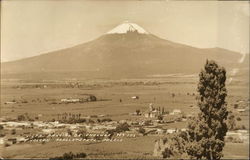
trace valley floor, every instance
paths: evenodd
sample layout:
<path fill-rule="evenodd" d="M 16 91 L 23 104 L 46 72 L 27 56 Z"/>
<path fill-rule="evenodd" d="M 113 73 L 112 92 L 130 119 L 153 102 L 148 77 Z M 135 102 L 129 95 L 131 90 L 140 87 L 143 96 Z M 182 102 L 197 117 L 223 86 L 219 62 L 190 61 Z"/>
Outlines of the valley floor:
<path fill-rule="evenodd" d="M 189 116 L 196 116 L 199 111 L 196 99 L 197 92 L 196 92 L 198 77 L 167 77 L 163 78 L 128 79 L 116 80 L 107 80 L 85 81 L 37 82 L 25 82 L 18 80 L 6 80 L 1 82 L 1 123 L 5 127 L 1 131 L 2 147 L 2 157 L 9 158 L 48 158 L 62 155 L 63 153 L 70 152 L 78 153 L 82 152 L 86 153 L 88 158 L 153 158 L 154 145 L 156 140 L 163 137 L 164 135 L 172 130 L 178 130 L 185 129 L 187 125 Z M 51 133 L 48 129 L 55 129 L 65 132 L 78 132 L 73 127 L 77 123 L 68 126 L 65 128 L 39 126 L 38 122 L 42 122 L 47 124 L 66 120 L 61 117 L 67 115 L 66 119 L 85 119 L 80 125 L 87 126 L 91 126 L 90 130 L 94 131 L 93 127 L 102 127 L 111 129 L 116 127 L 120 123 L 126 122 L 132 126 L 129 133 L 135 134 L 135 137 L 123 137 L 123 141 L 119 142 L 93 142 L 71 141 L 65 142 L 55 141 L 51 141 L 44 143 L 35 143 L 25 142 L 6 145 L 8 139 L 29 136 L 40 133 Z M 244 81 L 236 81 L 227 85 L 228 93 L 227 101 L 229 110 L 233 112 L 237 118 L 237 126 L 239 130 L 245 130 L 249 135 L 249 107 L 248 82 Z M 248 158 L 249 142 L 249 138 L 238 143 L 227 142 L 224 151 L 224 158 Z M 151 105 L 155 108 L 164 108 L 163 120 L 159 122 L 157 117 L 146 117 Z M 68 103 L 64 103 L 61 99 L 80 99 L 86 95 L 94 95 L 98 100 L 92 101 Z M 28 126 L 18 127 L 6 125 L 7 122 L 28 123 Z M 145 128 L 148 134 L 144 136 L 137 131 L 141 127 Z M 109 118 L 111 122 L 103 122 Z M 175 114 L 174 110 L 180 112 Z"/>

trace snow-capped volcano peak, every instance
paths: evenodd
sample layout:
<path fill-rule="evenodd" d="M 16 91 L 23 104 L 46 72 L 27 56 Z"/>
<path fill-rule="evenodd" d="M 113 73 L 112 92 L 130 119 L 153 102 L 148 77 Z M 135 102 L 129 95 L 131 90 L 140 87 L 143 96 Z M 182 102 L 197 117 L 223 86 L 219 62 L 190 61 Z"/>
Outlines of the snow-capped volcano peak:
<path fill-rule="evenodd" d="M 109 34 L 123 34 L 131 32 L 136 32 L 142 34 L 150 34 L 147 31 L 138 25 L 134 23 L 131 23 L 127 21 L 125 21 L 125 22 L 117 26 L 108 32 L 106 33 Z"/>

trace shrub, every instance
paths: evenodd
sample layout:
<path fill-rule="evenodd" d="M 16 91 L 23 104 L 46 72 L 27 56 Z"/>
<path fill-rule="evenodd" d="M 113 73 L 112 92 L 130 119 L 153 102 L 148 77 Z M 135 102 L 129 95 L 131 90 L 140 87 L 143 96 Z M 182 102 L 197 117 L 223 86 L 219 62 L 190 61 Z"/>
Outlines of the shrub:
<path fill-rule="evenodd" d="M 236 109 L 240 106 L 238 104 L 234 104 L 234 108 Z"/>
<path fill-rule="evenodd" d="M 94 120 L 89 119 L 88 122 L 91 123 L 95 123 Z"/>
<path fill-rule="evenodd" d="M 62 157 L 64 158 L 62 159 L 66 159 L 69 160 L 74 158 L 74 154 L 71 152 L 67 153 L 64 153 Z"/>
<path fill-rule="evenodd" d="M 116 132 L 120 133 L 119 132 L 129 131 L 129 126 L 126 122 L 121 124 L 120 124 L 116 127 L 115 131 L 116 129 Z"/>
<path fill-rule="evenodd" d="M 97 99 L 94 95 L 90 95 L 89 100 L 90 101 L 96 101 Z"/>
<path fill-rule="evenodd" d="M 226 138 L 226 141 L 229 142 L 233 142 L 234 138 L 231 136 L 230 136 Z"/>
<path fill-rule="evenodd" d="M 77 153 L 75 156 L 75 158 L 84 158 L 88 155 L 87 154 L 82 152 L 83 153 Z"/>
<path fill-rule="evenodd" d="M 91 115 L 90 118 L 97 118 L 99 116 L 95 115 Z"/>
<path fill-rule="evenodd" d="M 22 121 L 26 120 L 25 116 L 23 115 L 18 115 L 17 119 L 18 121 Z"/>
<path fill-rule="evenodd" d="M 15 135 L 16 134 L 16 130 L 14 129 L 12 129 L 11 132 L 12 135 Z"/>
<path fill-rule="evenodd" d="M 4 133 L 0 133 L 0 137 L 5 137 L 5 134 Z"/>
<path fill-rule="evenodd" d="M 25 100 L 20 101 L 23 103 L 29 103 L 27 102 L 29 101 Z"/>
<path fill-rule="evenodd" d="M 163 120 L 163 116 L 161 115 L 160 115 L 156 118 L 159 120 Z"/>
<path fill-rule="evenodd" d="M 144 125 L 147 126 L 151 125 L 151 121 L 150 120 L 146 120 L 148 121 L 145 121 Z"/>
<path fill-rule="evenodd" d="M 163 158 L 169 158 L 173 155 L 172 151 L 168 148 L 164 148 L 166 149 L 162 152 Z"/>
<path fill-rule="evenodd" d="M 113 120 L 109 118 L 105 118 L 100 121 L 102 122 L 111 122 Z"/>
<path fill-rule="evenodd" d="M 7 147 L 11 145 L 9 143 L 5 143 L 4 146 Z"/>
<path fill-rule="evenodd" d="M 140 115 L 140 110 L 138 108 L 136 111 L 136 115 Z"/>
<path fill-rule="evenodd" d="M 144 128 L 140 127 L 138 131 L 140 133 L 144 135 L 145 135 L 146 132 Z"/>
<path fill-rule="evenodd" d="M 235 120 L 240 121 L 241 121 L 241 118 L 240 117 L 236 117 L 238 118 Z"/>
<path fill-rule="evenodd" d="M 110 138 L 115 134 L 116 130 L 114 129 L 109 129 L 111 130 L 106 130 L 107 133 L 110 134 L 109 138 Z"/>
<path fill-rule="evenodd" d="M 227 126 L 229 130 L 234 130 L 236 126 L 235 117 L 232 112 L 229 112 L 229 115 L 227 121 Z"/>

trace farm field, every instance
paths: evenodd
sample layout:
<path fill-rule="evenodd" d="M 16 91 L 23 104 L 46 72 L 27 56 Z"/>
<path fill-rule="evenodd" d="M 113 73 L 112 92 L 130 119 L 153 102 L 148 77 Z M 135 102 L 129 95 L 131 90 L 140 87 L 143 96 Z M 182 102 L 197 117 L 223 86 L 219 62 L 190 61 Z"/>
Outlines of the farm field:
<path fill-rule="evenodd" d="M 85 83 L 80 87 L 67 87 L 63 81 L 61 86 L 55 86 L 56 82 L 46 83 L 13 81 L 2 81 L 1 96 L 1 118 L 10 119 L 14 119 L 21 115 L 27 113 L 33 119 L 41 121 L 50 121 L 57 118 L 58 114 L 62 114 L 66 112 L 73 114 L 80 114 L 84 117 L 91 116 L 93 117 L 102 115 L 102 117 L 109 118 L 115 121 L 125 120 L 130 121 L 145 119 L 145 116 L 134 116 L 130 114 L 139 109 L 142 113 L 147 112 L 150 104 L 152 104 L 156 107 L 164 107 L 166 111 L 170 112 L 177 108 L 184 114 L 197 115 L 199 110 L 197 106 L 196 96 L 196 92 L 198 77 L 194 77 L 182 77 L 152 78 L 117 80 L 98 80 Z M 75 153 L 81 152 L 85 152 L 89 158 L 153 158 L 152 154 L 154 149 L 155 141 L 165 135 L 149 135 L 145 136 L 140 136 L 132 138 L 126 138 L 121 142 L 93 142 L 89 143 L 83 142 L 50 142 L 43 144 L 26 143 L 24 144 L 16 144 L 3 148 L 2 157 L 9 158 L 46 158 L 60 156 L 64 153 L 71 151 Z M 249 115 L 247 110 L 243 113 L 237 113 L 234 107 L 236 103 L 239 107 L 249 105 L 247 82 L 241 81 L 237 81 L 227 85 L 228 93 L 227 101 L 228 103 L 228 109 L 234 112 L 240 119 L 236 124 L 240 126 L 244 125 L 247 130 L 249 130 Z M 243 143 L 227 143 L 224 152 L 225 158 L 248 158 L 248 141 Z M 96 95 L 97 101 L 80 103 L 62 103 L 60 99 L 69 98 L 78 98 L 86 94 Z M 187 126 L 188 121 L 182 121 L 178 122 L 164 124 L 164 128 L 174 128 L 181 129 Z M 11 104 L 5 103 L 13 100 L 17 103 Z M 132 99 L 133 96 L 138 96 L 138 99 Z M 233 148 L 241 148 L 240 151 Z M 17 130 L 17 133 L 22 132 Z"/>

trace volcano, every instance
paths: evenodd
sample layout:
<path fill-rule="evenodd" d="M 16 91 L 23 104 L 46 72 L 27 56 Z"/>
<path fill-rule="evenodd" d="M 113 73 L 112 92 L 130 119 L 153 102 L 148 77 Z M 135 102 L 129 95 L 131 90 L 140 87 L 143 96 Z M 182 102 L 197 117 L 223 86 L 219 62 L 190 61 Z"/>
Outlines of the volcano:
<path fill-rule="evenodd" d="M 158 37 L 150 33 L 135 23 L 124 22 L 96 39 L 92 41 L 69 48 L 51 52 L 37 56 L 10 62 L 2 63 L 2 74 L 7 75 L 20 74 L 18 75 L 33 74 L 41 75 L 45 73 L 62 74 L 65 76 L 69 76 L 73 73 L 87 77 L 91 75 L 96 75 L 100 77 L 132 77 L 178 73 L 187 74 L 194 74 L 199 72 L 204 65 L 207 59 L 212 59 L 216 61 L 221 65 L 230 70 L 231 69 L 239 67 L 239 63 L 237 61 L 241 58 L 241 54 L 220 48 L 215 48 L 201 49 L 169 41 Z"/>

